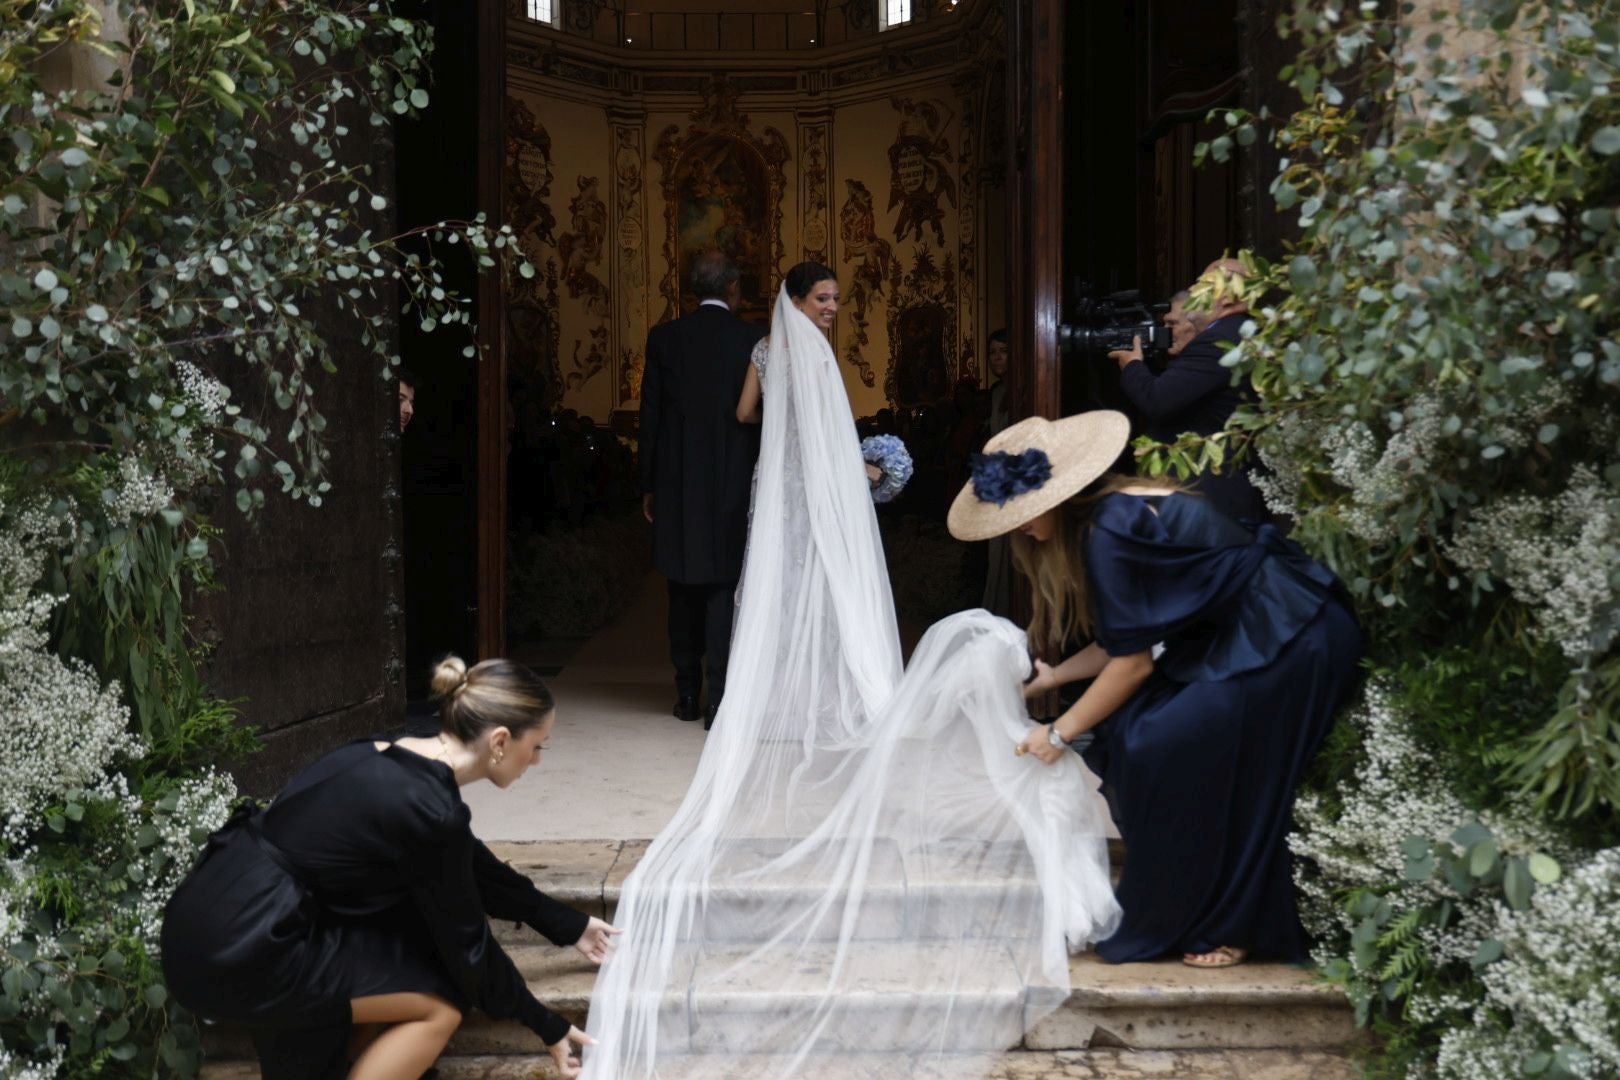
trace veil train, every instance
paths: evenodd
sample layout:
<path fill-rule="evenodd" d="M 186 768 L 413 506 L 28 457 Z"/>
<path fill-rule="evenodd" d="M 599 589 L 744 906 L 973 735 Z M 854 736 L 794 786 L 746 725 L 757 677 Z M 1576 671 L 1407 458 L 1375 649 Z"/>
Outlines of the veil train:
<path fill-rule="evenodd" d="M 974 1077 L 1068 995 L 1068 949 L 1105 937 L 1118 922 L 1106 855 L 1107 812 L 1072 754 L 1050 767 L 1011 752 L 1029 727 L 1020 687 L 1029 664 L 1023 631 L 981 610 L 954 614 L 928 630 L 904 672 L 883 550 L 838 365 L 826 338 L 790 301 L 784 288 L 777 298 L 768 358 L 759 471 L 725 697 L 687 796 L 623 886 L 616 920 L 626 931 L 592 995 L 584 1076 L 590 1080 L 719 1077 L 837 1080 L 885 1076 Z"/>

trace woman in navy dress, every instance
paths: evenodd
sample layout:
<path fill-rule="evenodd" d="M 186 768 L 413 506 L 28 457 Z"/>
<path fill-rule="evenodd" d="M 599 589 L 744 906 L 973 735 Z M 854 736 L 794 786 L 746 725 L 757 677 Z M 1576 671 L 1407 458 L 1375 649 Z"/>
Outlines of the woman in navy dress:
<path fill-rule="evenodd" d="M 453 656 L 439 665 L 432 686 L 442 699 L 439 736 L 350 743 L 305 769 L 263 812 L 240 811 L 210 839 L 203 856 L 168 904 L 162 934 L 162 962 L 169 989 L 183 1005 L 205 1018 L 239 1024 L 249 1029 L 265 1080 L 419 1077 L 431 1067 L 470 1007 L 524 1024 L 547 1045 L 563 1076 L 578 1075 L 577 1051 L 588 1037 L 534 998 L 516 967 L 490 934 L 490 917 L 529 924 L 558 946 L 571 945 L 599 964 L 617 930 L 548 898 L 475 839 L 459 787 L 485 778 L 504 789 L 537 762 L 556 715 L 548 689 L 527 667 L 505 660 L 488 660 L 470 669 Z"/>
<path fill-rule="evenodd" d="M 951 512 L 952 534 L 971 540 L 1012 532 L 1014 560 L 1033 585 L 1032 651 L 1049 655 L 1076 639 L 1091 642 L 1054 666 L 1037 661 L 1027 693 L 1036 695 L 1087 679 L 1090 684 L 1049 728 L 1036 726 L 1017 750 L 1049 763 L 1072 745 L 1100 777 L 1128 852 L 1117 893 L 1124 912 L 1120 930 L 1097 946 L 1099 956 L 1118 963 L 1178 954 L 1195 967 L 1229 966 L 1256 952 L 1287 961 L 1306 960 L 1309 943 L 1298 918 L 1286 840 L 1296 787 L 1356 679 L 1363 639 L 1334 576 L 1269 524 L 1250 529 L 1225 517 L 1197 496 L 1166 484 L 1107 475 L 1129 439 L 1129 423 L 1121 413 L 1099 411 L 1057 421 L 1027 419 L 989 441 Z"/>

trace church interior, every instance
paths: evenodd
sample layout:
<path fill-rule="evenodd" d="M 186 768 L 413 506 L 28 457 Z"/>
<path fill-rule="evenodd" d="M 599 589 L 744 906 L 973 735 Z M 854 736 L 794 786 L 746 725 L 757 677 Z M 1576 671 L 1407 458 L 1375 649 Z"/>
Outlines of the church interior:
<path fill-rule="evenodd" d="M 1268 49 L 1256 1 L 1051 3 L 1020 0 L 489 0 L 480 4 L 419 0 L 436 29 L 434 109 L 396 131 L 401 227 L 484 214 L 508 224 L 528 269 L 479 276 L 465 259 L 461 284 L 477 296 L 480 360 L 403 320 L 403 359 L 418 380 L 415 421 L 402 439 L 408 689 L 418 697 L 430 659 L 443 653 L 532 655 L 543 670 L 643 597 L 650 568 L 634 470 L 640 385 L 648 328 L 693 309 L 684 271 L 695 253 L 718 247 L 740 266 L 744 317 L 764 324 L 784 271 L 810 258 L 837 270 L 843 299 L 831 337 L 858 428 L 904 438 L 918 467 L 908 491 L 880 514 L 901 621 L 918 626 L 978 602 L 985 572 L 983 546 L 950 542 L 942 520 L 989 420 L 988 336 L 1002 329 L 1013 347 L 1005 378 L 1013 417 L 1110 405 L 1119 394 L 1107 357 L 1061 352 L 1054 331 L 1080 296 L 1135 289 L 1154 302 L 1185 286 L 1207 261 L 1267 234 L 1255 188 L 1262 161 L 1193 168 L 1193 150 L 1212 107 L 1251 103 Z"/>

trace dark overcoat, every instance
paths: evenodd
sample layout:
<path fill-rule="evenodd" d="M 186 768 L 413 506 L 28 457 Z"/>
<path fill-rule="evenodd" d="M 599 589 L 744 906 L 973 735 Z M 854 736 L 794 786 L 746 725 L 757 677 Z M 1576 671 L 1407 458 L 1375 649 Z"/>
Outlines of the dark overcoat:
<path fill-rule="evenodd" d="M 718 584 L 738 580 L 744 555 L 753 472 L 759 449 L 759 425 L 738 423 L 735 413 L 754 344 L 767 333 L 718 306 L 704 304 L 692 314 L 654 327 L 648 335 L 641 399 L 639 447 L 642 492 L 654 494 L 653 563 L 671 581 L 686 584 Z"/>
<path fill-rule="evenodd" d="M 1223 430 L 1229 417 L 1251 392 L 1246 379 L 1233 386 L 1231 370 L 1221 365 L 1227 344 L 1241 339 L 1241 328 L 1248 314 L 1232 314 L 1211 323 L 1156 375 L 1145 362 L 1129 363 L 1121 373 L 1121 386 L 1136 411 L 1136 434 L 1146 434 L 1161 442 L 1174 442 L 1184 431 L 1207 436 Z M 1201 474 L 1191 486 L 1227 516 L 1238 521 L 1264 519 L 1265 505 L 1244 469 L 1226 468 L 1222 472 Z"/>

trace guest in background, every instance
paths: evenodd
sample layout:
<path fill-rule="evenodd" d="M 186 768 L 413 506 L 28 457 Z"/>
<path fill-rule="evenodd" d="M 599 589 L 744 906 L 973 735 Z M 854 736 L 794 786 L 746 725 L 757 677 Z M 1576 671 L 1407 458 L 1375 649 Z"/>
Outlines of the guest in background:
<path fill-rule="evenodd" d="M 738 421 L 736 410 L 754 346 L 766 333 L 733 314 L 741 299 L 738 267 L 718 251 L 698 255 L 691 270 L 691 290 L 701 301 L 693 314 L 653 327 L 648 336 L 640 418 L 640 465 L 643 512 L 653 527 L 653 563 L 668 579 L 668 630 L 676 687 L 675 717 L 685 721 L 697 721 L 705 671 L 708 679 L 707 719 L 711 724 L 724 692 L 736 590 L 746 543 L 750 492 L 759 443 L 757 426 Z"/>
<path fill-rule="evenodd" d="M 403 433 L 414 417 L 418 378 L 410 369 L 401 367 L 396 369 L 396 377 L 399 431 Z"/>
<path fill-rule="evenodd" d="M 990 428 L 988 434 L 993 436 L 1007 426 L 1009 414 L 1008 410 L 1006 376 L 1010 363 L 1010 338 L 1007 330 L 999 329 L 992 332 L 987 339 L 987 366 L 991 381 L 989 388 L 990 398 Z"/>

